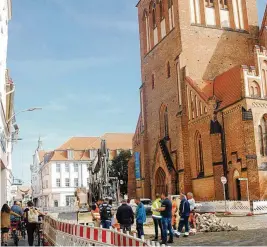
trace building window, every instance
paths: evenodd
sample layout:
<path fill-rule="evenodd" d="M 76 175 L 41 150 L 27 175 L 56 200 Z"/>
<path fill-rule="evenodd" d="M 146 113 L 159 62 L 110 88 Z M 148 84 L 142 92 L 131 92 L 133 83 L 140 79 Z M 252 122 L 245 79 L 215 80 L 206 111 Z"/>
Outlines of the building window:
<path fill-rule="evenodd" d="M 155 77 L 153 73 L 152 76 L 152 80 L 151 78 L 152 82 L 152 89 L 156 88 L 155 87 Z"/>
<path fill-rule="evenodd" d="M 163 1 L 165 0 L 161 0 L 159 3 L 160 13 L 160 20 L 163 20 L 164 18 L 164 6 Z"/>
<path fill-rule="evenodd" d="M 267 96 L 267 61 L 265 60 L 262 65 L 262 78 L 263 82 L 262 83 L 264 91 L 264 94 L 263 94 L 266 98 Z"/>
<path fill-rule="evenodd" d="M 168 7 L 169 21 L 169 25 L 171 31 L 174 27 L 174 13 L 173 0 L 168 0 Z"/>
<path fill-rule="evenodd" d="M 146 40 L 146 52 L 149 52 L 151 48 L 150 35 L 150 27 L 149 20 L 148 16 L 147 11 L 144 11 L 144 20 L 145 28 L 146 36 L 145 34 Z"/>
<path fill-rule="evenodd" d="M 259 132 L 260 148 L 260 152 L 262 156 L 267 156 L 267 114 L 263 114 L 265 115 L 262 117 L 260 126 L 257 128 L 259 128 Z"/>
<path fill-rule="evenodd" d="M 259 85 L 256 81 L 252 81 L 254 82 L 250 83 L 250 96 L 254 98 L 258 98 L 261 97 L 261 93 Z"/>
<path fill-rule="evenodd" d="M 205 6 L 208 7 L 214 7 L 214 0 L 205 0 Z"/>
<path fill-rule="evenodd" d="M 48 180 L 46 180 L 46 188 L 48 188 Z"/>
<path fill-rule="evenodd" d="M 68 158 L 69 160 L 73 160 L 73 150 L 72 149 L 68 149 L 67 152 Z"/>
<path fill-rule="evenodd" d="M 56 186 L 58 187 L 62 186 L 61 185 L 59 177 L 57 180 L 56 178 Z"/>
<path fill-rule="evenodd" d="M 220 0 L 220 8 L 223 9 L 228 9 L 228 0 Z"/>
<path fill-rule="evenodd" d="M 190 95 L 191 105 L 191 109 L 192 119 L 196 118 L 195 117 L 195 107 L 193 93 L 194 92 L 190 91 Z"/>
<path fill-rule="evenodd" d="M 168 61 L 167 66 L 167 78 L 170 78 L 171 74 L 171 71 L 170 64 Z"/>
<path fill-rule="evenodd" d="M 60 164 L 56 164 L 56 172 L 60 172 Z"/>
<path fill-rule="evenodd" d="M 258 126 L 259 138 L 260 149 L 260 153 L 263 157 L 264 155 L 264 139 L 262 127 L 261 125 Z"/>
<path fill-rule="evenodd" d="M 65 164 L 65 172 L 69 172 L 69 164 Z"/>
<path fill-rule="evenodd" d="M 166 106 L 164 113 L 164 137 L 168 137 L 167 138 L 169 137 L 169 133 L 168 118 L 168 110 Z"/>
<path fill-rule="evenodd" d="M 178 102 L 179 106 L 182 105 L 182 94 L 181 90 L 182 92 L 181 85 L 180 74 L 180 70 L 179 61 L 176 65 L 177 80 L 178 94 Z"/>
<path fill-rule="evenodd" d="M 202 103 L 203 102 L 199 101 L 199 114 L 202 115 L 203 113 Z"/>
<path fill-rule="evenodd" d="M 66 206 L 73 206 L 75 202 L 75 200 L 74 196 L 66 196 Z"/>
<path fill-rule="evenodd" d="M 204 164 L 202 143 L 202 139 L 200 134 L 197 130 L 195 137 L 195 146 L 196 164 L 196 168 L 197 176 L 198 178 L 203 177 L 204 177 Z"/>
<path fill-rule="evenodd" d="M 160 134 L 161 138 L 165 138 L 168 139 L 169 137 L 169 132 L 168 115 L 168 111 L 167 106 L 163 104 L 160 109 L 159 113 L 160 123 Z"/>
<path fill-rule="evenodd" d="M 58 200 L 54 200 L 54 207 L 58 207 Z"/>
<path fill-rule="evenodd" d="M 156 10 L 154 7 L 152 10 L 152 19 L 153 27 L 155 30 L 156 26 Z"/>
<path fill-rule="evenodd" d="M 196 94 L 195 96 L 195 107 L 196 117 L 200 116 L 199 115 L 198 108 L 198 100 Z"/>
<path fill-rule="evenodd" d="M 78 172 L 78 164 L 74 164 L 74 172 Z"/>
<path fill-rule="evenodd" d="M 74 187 L 78 187 L 78 178 L 74 178 Z"/>
<path fill-rule="evenodd" d="M 69 178 L 65 178 L 65 187 L 70 187 L 70 182 Z"/>

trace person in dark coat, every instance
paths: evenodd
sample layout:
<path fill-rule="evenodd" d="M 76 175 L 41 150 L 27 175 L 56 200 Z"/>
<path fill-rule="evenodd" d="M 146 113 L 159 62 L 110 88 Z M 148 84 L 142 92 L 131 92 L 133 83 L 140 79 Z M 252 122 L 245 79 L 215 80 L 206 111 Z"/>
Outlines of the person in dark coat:
<path fill-rule="evenodd" d="M 181 201 L 179 209 L 180 220 L 179 222 L 178 231 L 176 235 L 178 237 L 180 236 L 182 231 L 183 227 L 185 227 L 185 232 L 184 237 L 188 237 L 189 235 L 189 224 L 188 220 L 190 215 L 190 205 L 187 199 L 185 194 L 181 194 L 180 197 Z"/>
<path fill-rule="evenodd" d="M 120 225 L 120 229 L 122 229 L 124 233 L 132 231 L 131 230 L 131 226 L 134 222 L 134 213 L 131 207 L 132 206 L 127 205 L 127 201 L 126 200 L 122 200 L 122 204 L 118 209 L 116 214 L 116 218 L 118 222 Z"/>

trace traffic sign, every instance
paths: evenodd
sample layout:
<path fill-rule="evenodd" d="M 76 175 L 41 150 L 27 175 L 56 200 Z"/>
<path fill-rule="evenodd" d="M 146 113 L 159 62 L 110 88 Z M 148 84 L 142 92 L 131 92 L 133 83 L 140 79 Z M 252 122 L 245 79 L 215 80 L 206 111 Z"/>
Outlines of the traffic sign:
<path fill-rule="evenodd" d="M 238 180 L 242 181 L 249 180 L 247 178 L 239 178 Z"/>
<path fill-rule="evenodd" d="M 222 184 L 226 184 L 227 182 L 227 178 L 223 176 L 222 175 L 221 180 Z"/>

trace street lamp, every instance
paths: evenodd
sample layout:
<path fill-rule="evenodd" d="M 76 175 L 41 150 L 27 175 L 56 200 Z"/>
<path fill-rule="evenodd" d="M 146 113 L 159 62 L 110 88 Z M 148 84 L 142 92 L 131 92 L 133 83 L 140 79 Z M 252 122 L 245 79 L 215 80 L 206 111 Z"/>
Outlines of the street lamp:
<path fill-rule="evenodd" d="M 37 110 L 42 110 L 42 108 L 38 107 L 32 107 L 34 108 L 30 108 L 23 110 L 22 110 L 13 114 L 8 120 L 6 123 L 8 125 L 11 120 L 17 115 L 23 112 L 31 112 Z"/>

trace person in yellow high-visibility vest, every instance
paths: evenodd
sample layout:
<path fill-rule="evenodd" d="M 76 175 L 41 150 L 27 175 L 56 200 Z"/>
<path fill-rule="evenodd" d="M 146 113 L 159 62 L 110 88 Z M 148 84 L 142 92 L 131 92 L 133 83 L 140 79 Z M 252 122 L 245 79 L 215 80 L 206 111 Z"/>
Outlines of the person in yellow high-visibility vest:
<path fill-rule="evenodd" d="M 156 195 L 156 199 L 153 201 L 151 209 L 152 211 L 152 218 L 154 223 L 155 233 L 155 239 L 154 237 L 153 241 L 158 241 L 158 228 L 159 226 L 161 233 L 161 237 L 162 235 L 162 226 L 161 217 L 162 219 L 160 212 L 158 211 L 161 207 L 161 199 L 160 194 L 157 193 Z"/>

